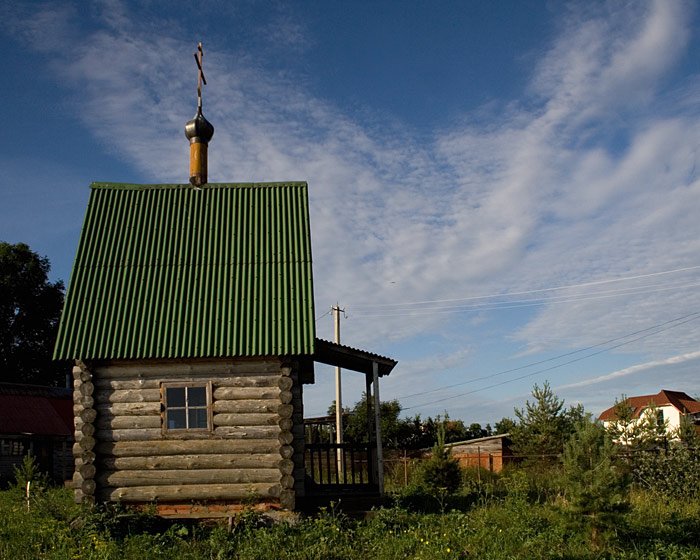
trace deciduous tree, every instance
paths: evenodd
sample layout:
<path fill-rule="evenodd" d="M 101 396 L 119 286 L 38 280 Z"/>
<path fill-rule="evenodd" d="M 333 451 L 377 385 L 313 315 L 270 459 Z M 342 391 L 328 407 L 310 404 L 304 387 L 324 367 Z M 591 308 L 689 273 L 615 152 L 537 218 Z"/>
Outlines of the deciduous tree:
<path fill-rule="evenodd" d="M 505 417 L 499 421 L 495 423 L 493 432 L 495 436 L 496 435 L 512 433 L 517 423 L 513 419 Z"/>
<path fill-rule="evenodd" d="M 403 424 L 399 417 L 401 406 L 397 399 L 389 401 L 380 401 L 381 429 L 383 445 L 388 448 L 396 448 L 404 435 Z M 367 405 L 367 396 L 364 392 L 362 397 L 353 407 L 344 422 L 344 440 L 350 443 L 366 442 L 368 438 Z M 328 409 L 328 415 L 335 415 L 335 401 Z"/>
<path fill-rule="evenodd" d="M 65 384 L 65 374 L 70 371 L 68 364 L 53 362 L 51 358 L 64 298 L 64 286 L 62 281 L 52 282 L 48 280 L 50 265 L 48 258 L 40 256 L 22 242 L 14 245 L 0 241 L 0 378 L 6 382 L 52 385 Z"/>

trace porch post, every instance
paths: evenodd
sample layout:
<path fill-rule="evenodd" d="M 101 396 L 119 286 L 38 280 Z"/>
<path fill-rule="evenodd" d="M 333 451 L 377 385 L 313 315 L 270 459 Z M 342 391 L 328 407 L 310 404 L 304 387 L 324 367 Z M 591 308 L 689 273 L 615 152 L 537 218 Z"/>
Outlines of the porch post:
<path fill-rule="evenodd" d="M 372 445 L 373 441 L 372 439 L 374 430 L 373 429 L 372 402 L 371 398 L 372 392 L 372 378 L 370 374 L 365 373 L 366 389 L 367 424 L 368 450 L 367 464 L 368 468 L 368 478 L 370 483 L 374 483 L 377 481 L 376 460 L 373 460 Z"/>
<path fill-rule="evenodd" d="M 341 373 L 341 367 L 335 366 L 335 392 L 336 398 L 335 402 L 336 408 L 335 414 L 336 420 L 336 442 L 338 445 L 336 452 L 336 460 L 338 481 L 343 480 L 346 482 L 345 471 L 345 460 L 344 451 L 340 446 L 343 442 L 343 417 L 342 396 Z M 340 344 L 340 311 L 345 311 L 337 305 L 332 308 L 335 314 L 335 343 Z"/>
<path fill-rule="evenodd" d="M 376 461 L 377 465 L 377 479 L 380 495 L 384 494 L 383 458 L 382 441 L 381 434 L 379 384 L 378 367 L 378 363 L 373 361 L 372 365 L 373 369 L 373 373 L 375 416 L 376 444 L 377 446 L 377 457 Z"/>

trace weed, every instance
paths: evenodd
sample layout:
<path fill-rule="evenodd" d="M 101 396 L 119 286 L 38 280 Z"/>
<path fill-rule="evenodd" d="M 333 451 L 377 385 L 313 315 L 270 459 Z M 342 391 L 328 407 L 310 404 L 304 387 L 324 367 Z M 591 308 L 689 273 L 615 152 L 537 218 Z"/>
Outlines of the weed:
<path fill-rule="evenodd" d="M 423 513 L 400 507 L 376 510 L 367 520 L 354 521 L 342 514 L 337 507 L 331 507 L 296 524 L 259 524 L 253 514 L 242 515 L 236 530 L 230 533 L 224 525 L 193 525 L 169 521 L 119 505 L 82 508 L 73 503 L 70 490 L 48 488 L 30 511 L 26 513 L 23 494 L 11 490 L 0 492 L 0 558 L 62 560 L 153 560 L 166 558 L 227 560 L 234 558 L 242 560 L 274 559 L 293 560 L 352 560 L 365 557 L 381 560 L 400 558 L 421 559 L 475 558 L 486 559 L 573 559 L 590 560 L 603 558 L 687 560 L 700 557 L 700 505 L 692 500 L 672 500 L 656 493 L 633 491 L 630 506 L 614 538 L 603 540 L 599 551 L 591 551 L 589 534 L 582 528 L 569 523 L 568 518 L 555 503 L 538 501 L 531 493 L 527 474 L 511 474 L 500 479 L 508 488 L 507 496 L 475 500 L 458 510 L 454 509 L 455 501 L 447 501 L 444 513 Z M 435 499 L 429 497 L 437 511 Z"/>

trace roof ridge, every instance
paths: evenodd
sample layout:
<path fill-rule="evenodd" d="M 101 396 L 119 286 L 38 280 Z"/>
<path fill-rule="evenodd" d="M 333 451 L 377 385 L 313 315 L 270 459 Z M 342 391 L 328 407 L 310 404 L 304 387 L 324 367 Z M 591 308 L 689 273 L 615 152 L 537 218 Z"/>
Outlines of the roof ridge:
<path fill-rule="evenodd" d="M 198 190 L 202 191 L 211 190 L 218 188 L 246 188 L 285 187 L 308 187 L 308 183 L 304 181 L 253 182 L 234 182 L 208 183 L 197 189 L 188 183 L 148 183 L 140 184 L 136 183 L 106 182 L 94 181 L 89 184 L 91 189 L 135 190 L 168 189 Z"/>
<path fill-rule="evenodd" d="M 685 397 L 692 398 L 688 394 L 683 391 L 679 391 L 667 390 L 663 389 L 661 392 L 665 394 L 671 395 L 678 396 L 681 398 Z"/>

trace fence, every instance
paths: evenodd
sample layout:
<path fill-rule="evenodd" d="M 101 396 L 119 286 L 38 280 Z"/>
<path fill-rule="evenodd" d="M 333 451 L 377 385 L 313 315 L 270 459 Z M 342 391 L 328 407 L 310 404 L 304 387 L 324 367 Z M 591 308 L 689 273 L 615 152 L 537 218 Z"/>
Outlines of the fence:
<path fill-rule="evenodd" d="M 315 443 L 305 445 L 306 450 L 305 463 L 307 477 L 312 481 L 314 486 L 321 490 L 325 487 L 329 490 L 336 490 L 342 487 L 357 489 L 377 490 L 373 444 L 365 443 L 354 444 L 346 443 Z"/>

